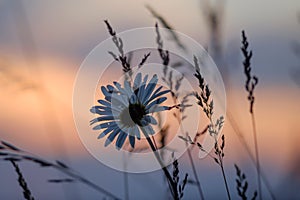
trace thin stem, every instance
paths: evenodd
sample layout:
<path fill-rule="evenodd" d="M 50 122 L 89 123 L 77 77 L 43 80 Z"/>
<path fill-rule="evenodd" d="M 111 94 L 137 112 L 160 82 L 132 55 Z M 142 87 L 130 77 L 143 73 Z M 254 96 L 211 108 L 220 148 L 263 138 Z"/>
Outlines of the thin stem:
<path fill-rule="evenodd" d="M 250 111 L 252 123 L 255 148 L 256 162 L 257 176 L 259 199 L 262 200 L 261 178 L 260 171 L 259 155 L 258 148 L 257 134 L 255 120 L 253 108 L 254 104 L 255 97 L 254 96 L 254 91 L 258 83 L 258 78 L 254 75 L 251 72 L 252 68 L 251 67 L 251 61 L 250 63 L 253 54 L 251 50 L 248 50 L 249 43 L 244 30 L 242 32 L 242 45 L 241 49 L 244 56 L 244 62 L 243 60 L 244 69 L 244 73 L 246 77 L 245 88 L 248 93 L 248 97 L 247 97 L 250 104 Z"/>
<path fill-rule="evenodd" d="M 23 195 L 26 200 L 34 200 L 34 198 L 31 193 L 21 171 L 17 163 L 12 159 L 10 161 L 14 167 L 16 172 L 18 175 L 18 181 L 20 186 L 23 190 Z"/>
<path fill-rule="evenodd" d="M 254 111 L 252 111 L 251 114 L 252 124 L 253 130 L 253 134 L 255 146 L 256 163 L 257 174 L 258 190 L 259 195 L 259 199 L 262 200 L 262 196 L 261 181 L 261 177 L 260 179 L 261 175 L 260 168 L 259 153 L 258 146 L 257 133 L 255 120 Z"/>
<path fill-rule="evenodd" d="M 126 172 L 124 172 L 124 179 L 125 193 L 125 200 L 129 200 L 129 194 L 128 179 L 128 173 Z"/>
<path fill-rule="evenodd" d="M 187 151 L 190 163 L 191 163 L 193 174 L 196 180 L 197 188 L 200 196 L 202 200 L 206 199 L 204 197 L 204 196 L 201 185 L 195 166 L 191 153 L 191 149 L 189 148 L 187 148 Z M 184 132 L 182 124 L 180 123 L 178 118 L 176 117 L 178 122 L 180 126 L 181 131 L 182 133 Z M 188 133 L 185 134 L 188 136 Z M 187 146 L 187 141 L 186 144 Z"/>
<path fill-rule="evenodd" d="M 128 178 L 128 174 L 126 170 L 127 170 L 127 168 L 126 157 L 125 159 L 126 154 L 123 154 L 123 166 L 124 172 L 123 170 L 124 178 L 124 184 L 125 196 L 125 200 L 129 200 L 129 189 Z"/>
<path fill-rule="evenodd" d="M 200 181 L 198 177 L 198 176 L 194 162 L 192 157 L 191 150 L 188 146 L 188 142 L 186 140 L 185 144 L 186 142 L 187 149 L 189 160 L 191 164 L 194 177 L 196 180 L 197 188 L 200 196 L 202 200 L 206 199 L 204 197 L 204 196 Z M 183 127 L 182 123 L 180 123 L 179 115 L 175 115 L 177 116 L 175 117 L 180 127 L 182 134 L 185 132 Z M 173 97 L 173 102 L 176 106 L 177 101 L 176 97 Z M 188 136 L 188 134 L 186 131 L 186 136 Z"/>
<path fill-rule="evenodd" d="M 158 149 L 154 136 L 151 136 L 154 144 L 155 149 L 157 150 Z"/>
<path fill-rule="evenodd" d="M 146 138 L 149 145 L 161 167 L 168 181 L 169 186 L 171 190 L 172 195 L 174 199 L 175 200 L 179 200 L 177 189 L 177 186 L 173 181 L 172 177 L 167 169 L 163 164 L 157 151 L 157 150 L 154 145 L 150 137 L 143 127 L 140 127 L 142 131 Z"/>
<path fill-rule="evenodd" d="M 251 150 L 248 144 L 245 139 L 243 134 L 239 128 L 238 124 L 237 124 L 232 115 L 229 110 L 228 112 L 227 110 L 227 116 L 228 120 L 231 125 L 231 126 L 238 137 L 239 141 L 243 144 L 243 146 L 246 150 L 247 153 L 250 158 L 250 159 L 255 166 L 256 166 L 256 159 Z M 266 176 L 260 168 L 260 173 L 262 181 L 265 185 L 270 195 L 272 200 L 276 200 L 276 198 L 273 192 L 272 191 L 271 186 Z"/>
<path fill-rule="evenodd" d="M 55 165 L 55 166 L 52 167 L 55 168 L 69 176 L 80 181 L 81 182 L 94 189 L 116 200 L 120 200 L 121 199 L 117 197 L 113 194 L 105 190 L 99 186 L 85 178 L 69 170 Z"/>
<path fill-rule="evenodd" d="M 219 158 L 221 162 L 220 166 L 221 168 L 224 181 L 227 193 L 228 199 L 231 200 L 231 198 L 229 190 L 227 181 L 224 169 L 223 164 L 223 163 L 222 159 Z"/>
<path fill-rule="evenodd" d="M 222 157 L 221 152 L 218 145 L 217 146 L 217 152 L 219 153 L 217 153 L 219 161 L 219 165 L 221 169 L 223 178 L 224 180 L 224 182 L 227 194 L 228 200 L 231 200 L 231 198 L 228 185 L 227 180 L 225 173 L 223 162 L 223 155 Z M 217 139 L 215 135 L 214 137 L 216 145 L 217 143 Z"/>
<path fill-rule="evenodd" d="M 201 94 L 196 93 L 196 97 L 198 101 L 198 104 L 203 110 L 210 123 L 208 130 L 210 133 L 210 135 L 214 136 L 215 144 L 215 153 L 218 157 L 219 158 L 214 158 L 215 162 L 221 167 L 222 173 L 224 180 L 228 197 L 229 200 L 231 199 L 229 190 L 224 170 L 223 162 L 224 152 L 223 154 L 224 146 L 224 137 L 222 137 L 223 143 L 220 151 L 220 148 L 217 141 L 217 136 L 219 133 L 220 129 L 223 125 L 224 121 L 223 120 L 223 116 L 222 116 L 217 120 L 216 125 L 213 121 L 212 116 L 214 112 L 213 111 L 213 100 L 210 95 L 211 95 L 211 91 L 203 76 L 201 75 L 198 60 L 196 56 L 194 56 L 194 60 L 196 71 L 195 76 L 198 80 L 200 89 L 201 89 Z M 218 128 L 215 127 L 218 126 Z"/>
<path fill-rule="evenodd" d="M 187 150 L 189 159 L 191 164 L 194 176 L 196 180 L 196 183 L 198 187 L 197 187 L 199 194 L 201 198 L 202 199 L 204 200 L 204 196 L 201 186 L 200 181 L 198 177 L 194 162 L 192 158 L 191 151 L 189 147 Z"/>
<path fill-rule="evenodd" d="M 218 157 L 219 162 L 218 165 L 220 166 L 222 173 L 222 174 L 224 181 L 225 187 L 227 194 L 228 200 L 231 200 L 231 198 L 228 185 L 226 176 L 223 163 L 223 148 L 222 151 L 220 151 L 216 135 L 214 135 L 216 149 L 215 149 L 217 153 L 216 153 Z M 212 126 L 214 126 L 214 124 L 212 120 L 212 116 L 208 117 Z"/>

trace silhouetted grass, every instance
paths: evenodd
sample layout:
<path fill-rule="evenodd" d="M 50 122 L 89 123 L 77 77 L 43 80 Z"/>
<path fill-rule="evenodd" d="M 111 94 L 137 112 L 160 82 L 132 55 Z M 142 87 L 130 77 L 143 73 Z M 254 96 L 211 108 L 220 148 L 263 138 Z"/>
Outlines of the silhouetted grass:
<path fill-rule="evenodd" d="M 174 159 L 173 164 L 173 181 L 177 186 L 179 195 L 179 199 L 182 199 L 184 194 L 184 190 L 187 182 L 188 176 L 188 175 L 186 172 L 184 179 L 180 182 L 179 174 L 179 170 L 178 161 L 177 159 Z"/>
<path fill-rule="evenodd" d="M 112 51 L 108 51 L 108 52 L 114 59 L 115 60 L 121 64 L 123 68 L 123 72 L 130 77 L 132 76 L 132 72 L 131 68 L 130 61 L 132 57 L 132 52 L 127 54 L 125 53 L 124 52 L 124 44 L 122 38 L 118 37 L 117 33 L 116 32 L 112 27 L 108 21 L 109 20 L 104 20 L 105 23 L 107 27 L 107 29 L 110 35 L 112 36 L 112 40 L 117 49 L 119 54 L 117 55 L 113 52 Z M 150 55 L 150 53 L 146 54 L 145 54 L 138 66 L 139 68 L 143 65 L 144 65 Z"/>
<path fill-rule="evenodd" d="M 257 135 L 256 125 L 255 121 L 255 117 L 253 108 L 255 100 L 254 91 L 258 83 L 258 78 L 254 75 L 252 74 L 251 70 L 252 70 L 250 61 L 252 57 L 252 53 L 251 49 L 249 52 L 248 48 L 249 44 L 247 40 L 247 38 L 244 31 L 242 31 L 242 45 L 241 50 L 244 56 L 244 62 L 243 60 L 244 69 L 244 73 L 246 77 L 245 88 L 248 93 L 248 100 L 250 104 L 250 109 L 249 109 L 251 116 L 253 130 L 253 134 L 255 146 L 256 163 L 258 187 L 258 191 L 259 199 L 261 200 L 262 198 L 261 177 L 260 168 L 259 153 Z"/>
<path fill-rule="evenodd" d="M 194 74 L 198 81 L 200 90 L 200 93 L 194 91 L 194 95 L 198 101 L 197 103 L 202 109 L 208 119 L 210 123 L 208 126 L 207 130 L 212 137 L 213 137 L 215 142 L 214 147 L 214 152 L 215 156 L 211 155 L 199 142 L 193 142 L 197 140 L 192 140 L 189 136 L 185 137 L 180 135 L 179 138 L 193 145 L 197 145 L 200 150 L 208 154 L 214 161 L 214 162 L 220 166 L 227 194 L 228 199 L 230 200 L 231 198 L 227 181 L 224 168 L 224 161 L 223 161 L 225 154 L 224 155 L 225 141 L 225 137 L 223 134 L 221 138 L 222 142 L 220 146 L 218 143 L 217 138 L 223 126 L 224 122 L 224 117 L 220 116 L 214 123 L 212 118 L 214 105 L 213 100 L 211 96 L 212 92 L 209 87 L 204 78 L 200 72 L 200 69 L 197 57 L 194 55 L 194 62 L 196 73 Z M 201 133 L 197 134 L 201 136 Z M 204 134 L 206 131 L 204 129 Z"/>
<path fill-rule="evenodd" d="M 233 117 L 230 111 L 227 111 L 227 115 L 226 113 L 227 120 L 231 125 L 235 134 L 237 135 L 239 140 L 242 145 L 242 146 L 246 151 L 246 152 L 254 166 L 256 167 L 256 158 L 254 154 L 252 153 L 251 149 L 244 136 L 244 134 L 240 129 L 238 124 Z M 269 192 L 271 199 L 275 200 L 276 198 L 272 190 L 270 183 L 267 178 L 262 169 L 261 169 L 260 173 L 262 181 L 265 185 L 268 192 Z"/>
<path fill-rule="evenodd" d="M 178 103 L 179 91 L 182 81 L 184 77 L 183 75 L 180 77 L 176 77 L 175 83 L 174 85 L 173 75 L 173 71 L 169 71 L 168 69 L 169 61 L 170 61 L 169 54 L 168 50 L 164 50 L 163 47 L 163 41 L 160 34 L 159 28 L 157 23 L 155 24 L 156 32 L 156 42 L 158 46 L 157 50 L 158 50 L 161 59 L 163 64 L 163 75 L 162 79 L 166 84 L 171 92 L 172 96 L 173 104 L 175 105 Z M 183 97 L 183 98 L 179 105 L 179 111 L 182 115 L 182 118 L 180 114 L 173 113 L 180 127 L 182 134 L 184 134 L 185 133 L 188 137 L 188 132 L 185 131 L 181 123 L 186 117 L 185 115 L 184 117 L 184 110 L 191 105 L 187 104 L 188 102 L 188 97 L 192 95 L 193 94 L 188 94 Z M 199 178 L 196 169 L 191 152 L 190 148 L 187 148 L 188 157 L 191 164 L 192 169 L 194 177 L 196 181 L 196 185 L 201 199 L 204 199 L 204 196 Z"/>
<path fill-rule="evenodd" d="M 182 43 L 177 34 L 171 26 L 164 17 L 163 17 L 153 9 L 150 5 L 146 5 L 146 7 L 152 15 L 155 18 L 159 21 L 164 28 L 168 29 L 168 31 L 172 40 L 176 43 L 179 48 L 185 51 L 186 49 L 185 45 Z"/>
<path fill-rule="evenodd" d="M 243 173 L 242 172 L 239 167 L 235 164 L 236 174 L 237 175 L 236 182 L 237 186 L 236 187 L 238 195 L 240 196 L 242 200 L 247 200 L 248 198 L 246 194 L 246 193 L 248 189 L 248 182 L 245 174 Z M 254 193 L 251 199 L 251 200 L 255 200 L 257 196 L 257 191 L 254 191 Z"/>
<path fill-rule="evenodd" d="M 88 186 L 109 197 L 117 200 L 121 198 L 119 198 L 110 192 L 107 191 L 96 184 L 92 182 L 85 178 L 65 164 L 63 162 L 59 161 L 51 162 L 33 155 L 21 149 L 16 147 L 16 146 L 4 141 L 1 141 L 0 150 L 0 159 L 6 161 L 15 161 L 13 162 L 22 161 L 27 161 L 32 162 L 39 165 L 40 167 L 47 168 L 52 168 L 61 172 L 71 178 L 55 179 L 51 179 L 48 181 L 54 183 L 73 182 L 78 181 Z"/>
<path fill-rule="evenodd" d="M 194 63 L 196 71 L 197 72 L 193 75 L 198 79 L 198 85 L 200 89 L 200 94 L 196 92 L 194 94 L 197 100 L 198 100 L 198 104 L 202 109 L 208 119 L 210 123 L 208 127 L 208 131 L 210 135 L 214 138 L 215 142 L 214 149 L 215 155 L 218 157 L 214 157 L 214 161 L 220 166 L 222 173 L 224 181 L 228 199 L 232 199 L 231 198 L 228 185 L 227 180 L 224 169 L 223 159 L 224 157 L 225 137 L 226 136 L 222 135 L 222 142 L 220 146 L 219 145 L 217 140 L 217 136 L 218 136 L 223 126 L 224 122 L 224 116 L 220 116 L 214 123 L 212 117 L 213 117 L 214 101 L 211 96 L 212 92 L 200 71 L 200 67 L 196 56 L 194 56 Z M 198 142 L 198 146 L 202 146 Z M 199 147 L 199 148 L 201 149 L 199 150 L 204 149 Z"/>
<path fill-rule="evenodd" d="M 178 136 L 184 141 L 198 147 L 202 151 L 207 153 L 221 169 L 224 181 L 228 199 L 231 199 L 224 167 L 224 162 L 225 136 L 222 135 L 220 143 L 216 141 L 225 120 L 221 115 L 216 121 L 212 121 L 214 102 L 211 96 L 212 92 L 201 73 L 197 58 L 193 57 L 196 70 L 195 76 L 198 80 L 200 91 L 184 96 L 180 104 L 177 104 L 178 98 L 178 93 L 183 77 L 174 77 L 172 71 L 168 71 L 168 66 L 180 66 L 181 63 L 170 64 L 169 50 L 165 50 L 163 46 L 163 41 L 159 32 L 158 24 L 156 24 L 156 41 L 158 45 L 158 51 L 164 66 L 163 71 L 164 75 L 163 80 L 172 92 L 172 97 L 175 105 L 173 107 L 177 109 L 183 114 L 185 108 L 189 106 L 187 98 L 192 95 L 196 97 L 200 106 L 208 119 L 211 123 L 202 131 L 197 133 L 194 139 L 191 138 L 187 132 L 185 136 Z M 67 175 L 70 178 L 54 179 L 47 180 L 48 182 L 55 183 L 69 183 L 77 181 L 85 184 L 114 199 L 119 199 L 115 195 L 105 190 L 81 176 L 61 161 L 51 162 L 32 155 L 8 143 L 3 141 L 0 147 L 0 159 L 11 162 L 19 178 L 19 185 L 23 190 L 24 198 L 29 199 L 34 199 L 30 191 L 22 173 L 17 163 L 20 161 L 29 161 L 46 168 L 53 168 Z M 273 195 L 267 184 L 268 182 L 264 177 L 260 167 L 257 135 L 254 111 L 255 96 L 254 91 L 258 83 L 258 78 L 252 74 L 251 62 L 252 52 L 247 49 L 249 45 L 244 30 L 242 33 L 242 52 L 245 58 L 243 63 L 244 69 L 244 73 L 246 77 L 245 88 L 248 94 L 249 110 L 251 116 L 255 146 L 255 151 L 258 187 L 259 193 L 255 191 L 252 199 L 256 199 L 257 195 L 262 199 L 261 179 L 265 181 L 267 187 L 272 195 Z M 176 158 L 173 162 L 173 169 L 172 173 L 165 167 L 161 163 L 163 156 L 157 153 L 159 147 L 153 137 L 146 137 L 152 151 L 161 165 L 167 179 L 173 199 L 181 199 L 184 195 L 184 190 L 188 181 L 188 173 L 180 182 L 179 171 L 179 164 Z M 123 73 L 131 75 L 131 66 L 130 62 L 132 54 L 125 54 L 122 39 L 117 35 L 107 20 L 104 20 L 113 42 L 117 48 L 118 55 L 111 51 L 108 52 L 114 59 L 122 65 Z M 248 187 L 246 176 L 236 164 L 235 166 L 237 178 L 236 181 L 237 187 L 236 187 L 239 197 L 244 200 L 248 198 L 246 194 Z M 166 20 L 149 6 L 146 6 L 151 13 L 164 27 L 168 29 L 171 36 L 180 48 L 185 49 L 178 37 Z M 214 149 L 213 153 L 206 151 L 198 141 L 199 137 L 208 132 L 215 140 Z M 204 198 L 190 149 L 187 150 L 188 154 L 196 181 L 194 182 L 198 187 L 201 199 L 205 199 Z M 211 23 L 212 32 L 218 32 L 215 30 L 219 23 L 216 10 L 211 15 L 207 15 Z M 164 147 L 166 142 L 167 132 L 169 127 L 168 126 L 161 129 L 160 147 Z M 255 160 L 242 134 L 239 137 L 243 142 L 245 148 L 252 159 Z M 128 177 L 125 171 L 125 198 L 129 200 L 128 187 Z M 145 54 L 138 66 L 139 68 L 143 66 L 149 57 L 151 53 Z M 179 122 L 185 119 L 184 115 L 181 117 L 175 113 L 175 117 Z M 237 124 L 232 126 L 239 135 L 240 133 Z M 182 128 L 181 133 L 186 133 Z"/>
<path fill-rule="evenodd" d="M 18 176 L 18 182 L 20 186 L 23 190 L 23 195 L 26 200 L 34 200 L 34 197 L 32 195 L 30 190 L 22 173 L 15 159 L 11 158 L 12 159 L 8 159 L 12 164 L 15 169 L 16 172 Z"/>

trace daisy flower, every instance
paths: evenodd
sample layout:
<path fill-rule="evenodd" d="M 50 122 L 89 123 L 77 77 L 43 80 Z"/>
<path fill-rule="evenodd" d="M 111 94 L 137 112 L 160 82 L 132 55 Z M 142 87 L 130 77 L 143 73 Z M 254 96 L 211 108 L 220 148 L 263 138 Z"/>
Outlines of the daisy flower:
<path fill-rule="evenodd" d="M 90 125 L 97 124 L 92 128 L 95 130 L 101 130 L 98 139 L 108 136 L 105 142 L 105 146 L 107 146 L 116 140 L 116 149 L 121 149 L 127 137 L 132 148 L 135 146 L 135 139 L 136 137 L 139 141 L 141 137 L 141 131 L 147 137 L 155 133 L 152 126 L 157 124 L 156 119 L 152 116 L 154 113 L 170 109 L 171 107 L 160 105 L 168 99 L 164 95 L 171 91 L 169 90 L 162 90 L 163 86 L 157 87 L 158 80 L 156 74 L 148 81 L 148 75 L 142 77 L 142 73 L 137 73 L 132 86 L 128 80 L 124 80 L 123 86 L 117 82 L 113 82 L 113 85 L 102 86 L 101 90 L 105 98 L 98 100 L 99 105 L 93 106 L 90 110 L 90 112 L 99 116 L 90 121 Z"/>

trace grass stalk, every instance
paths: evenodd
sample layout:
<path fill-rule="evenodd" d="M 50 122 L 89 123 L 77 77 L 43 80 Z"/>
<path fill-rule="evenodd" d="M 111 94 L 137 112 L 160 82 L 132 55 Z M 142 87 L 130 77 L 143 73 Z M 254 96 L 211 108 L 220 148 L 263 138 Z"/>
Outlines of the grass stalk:
<path fill-rule="evenodd" d="M 245 149 L 252 162 L 255 167 L 257 166 L 256 161 L 256 156 L 254 156 L 250 148 L 250 147 L 246 141 L 244 136 L 235 120 L 230 112 L 231 111 L 227 111 L 227 118 L 235 134 L 237 135 L 240 142 Z M 266 176 L 260 168 L 260 174 L 262 183 L 263 182 L 267 189 L 269 193 L 272 200 L 276 200 L 275 194 L 273 192 L 270 184 Z"/>
<path fill-rule="evenodd" d="M 176 94 L 173 91 L 171 80 L 171 75 L 172 71 L 168 73 L 169 78 L 169 82 L 165 80 L 167 80 L 167 67 L 169 64 L 170 58 L 169 60 L 169 55 L 168 50 L 163 50 L 163 41 L 160 34 L 158 25 L 157 23 L 155 24 L 156 30 L 156 41 L 158 45 L 158 51 L 161 58 L 163 62 L 164 67 L 163 71 L 164 77 L 164 79 L 169 88 L 172 92 L 172 97 L 174 105 L 178 104 L 177 103 L 178 98 Z M 204 200 L 204 196 L 195 166 L 192 156 L 190 148 L 187 148 L 187 149 L 189 160 L 191 164 L 194 177 L 196 181 L 197 188 L 201 199 Z M 186 133 L 185 132 L 181 123 L 181 121 L 180 117 L 177 113 L 175 117 L 180 127 L 182 133 Z M 157 16 L 153 10 L 149 6 L 148 8 L 154 16 Z M 181 84 L 181 82 L 179 79 L 179 86 L 177 90 L 178 90 Z M 163 18 L 159 17 L 157 18 L 161 19 Z M 179 39 L 178 42 L 180 44 Z M 186 145 L 188 144 L 186 141 Z"/>
<path fill-rule="evenodd" d="M 229 200 L 231 200 L 231 198 L 227 181 L 224 169 L 223 160 L 224 156 L 225 138 L 223 134 L 222 139 L 222 143 L 219 147 L 217 137 L 219 134 L 224 123 L 224 118 L 225 117 L 221 116 L 216 121 L 216 122 L 213 121 L 214 107 L 214 101 L 211 96 L 212 92 L 209 86 L 206 82 L 200 71 L 200 67 L 196 56 L 194 56 L 194 63 L 196 72 L 194 75 L 198 80 L 200 91 L 200 93 L 194 91 L 194 95 L 198 101 L 197 103 L 202 109 L 210 123 L 208 127 L 208 131 L 211 136 L 214 137 L 215 143 L 215 144 L 214 148 L 216 157 L 213 158 L 216 163 L 220 166 L 222 173 L 227 194 Z M 206 152 L 203 148 L 200 143 L 196 143 L 200 149 L 201 150 Z"/>
<path fill-rule="evenodd" d="M 228 200 L 231 200 L 231 196 L 229 190 L 229 188 L 225 172 L 224 167 L 223 161 L 224 155 L 223 151 L 224 149 L 224 145 L 221 146 L 223 146 L 220 151 L 220 149 L 217 141 L 216 135 L 214 136 L 215 142 L 215 153 L 217 154 L 218 158 L 217 157 L 218 161 L 217 164 L 219 165 L 221 169 L 222 175 L 223 178 L 226 191 Z M 224 135 L 223 135 L 222 139 L 223 143 L 224 144 Z M 212 121 L 211 122 L 212 124 Z"/>
<path fill-rule="evenodd" d="M 204 196 L 200 181 L 198 177 L 198 176 L 195 166 L 194 162 L 192 157 L 190 148 L 188 148 L 187 151 L 190 163 L 191 163 L 191 165 L 194 177 L 196 181 L 197 187 L 197 189 L 202 200 L 206 199 L 204 197 Z"/>
<path fill-rule="evenodd" d="M 199 178 L 198 177 L 197 171 L 195 166 L 191 151 L 191 150 L 188 146 L 187 151 L 188 157 L 191 165 L 194 177 L 196 181 L 197 189 L 199 193 L 201 199 L 204 200 L 204 195 Z M 182 133 L 184 133 L 185 132 L 183 128 L 182 123 L 180 123 L 179 115 L 176 115 L 177 122 L 178 122 Z M 174 98 L 174 102 L 176 105 L 176 101 Z M 188 137 L 188 133 L 186 133 L 186 137 Z M 188 143 L 186 140 L 186 145 L 188 145 Z"/>
<path fill-rule="evenodd" d="M 221 166 L 222 174 L 224 181 L 227 193 L 227 196 L 229 200 L 231 200 L 231 198 L 229 190 L 227 181 L 224 169 L 223 164 Z"/>
<path fill-rule="evenodd" d="M 261 169 L 260 165 L 259 152 L 257 136 L 256 122 L 255 121 L 254 111 L 252 111 L 251 116 L 252 125 L 253 129 L 253 133 L 255 149 L 256 161 L 257 175 L 258 191 L 259 199 L 262 200 L 262 196 L 261 179 Z"/>
<path fill-rule="evenodd" d="M 44 168 L 52 168 L 66 175 L 71 178 L 72 182 L 77 181 L 82 183 L 111 198 L 112 199 L 117 200 L 121 200 L 117 196 L 101 187 L 85 178 L 65 164 L 59 161 L 53 162 L 47 161 L 34 155 L 20 149 L 9 143 L 2 141 L 1 140 L 0 149 L 0 159 L 6 161 L 27 161 L 35 163 Z"/>
<path fill-rule="evenodd" d="M 247 98 L 250 104 L 249 111 L 251 115 L 252 126 L 253 130 L 254 143 L 255 147 L 256 163 L 257 174 L 258 190 L 259 199 L 262 200 L 261 177 L 260 170 L 259 154 L 257 136 L 257 132 L 256 128 L 255 117 L 253 109 L 255 100 L 254 91 L 258 83 L 258 78 L 254 75 L 252 73 L 251 63 L 250 63 L 252 56 L 253 55 L 251 50 L 248 50 L 249 44 L 248 40 L 246 36 L 245 31 L 242 31 L 242 45 L 241 50 L 243 54 L 244 58 L 243 64 L 244 68 L 244 73 L 246 77 L 245 86 L 246 91 L 248 92 L 248 96 Z"/>
<path fill-rule="evenodd" d="M 26 200 L 34 200 L 34 198 L 31 193 L 31 191 L 30 191 L 23 175 L 18 165 L 14 160 L 15 159 L 10 159 L 10 161 L 15 169 L 16 172 L 18 176 L 18 181 L 20 186 L 23 190 L 23 195 Z"/>
<path fill-rule="evenodd" d="M 220 166 L 222 173 L 223 178 L 226 190 L 228 199 L 231 200 L 231 198 L 228 185 L 227 180 L 225 173 L 223 162 L 223 158 L 221 154 L 222 153 L 218 153 L 218 157 L 220 162 Z"/>

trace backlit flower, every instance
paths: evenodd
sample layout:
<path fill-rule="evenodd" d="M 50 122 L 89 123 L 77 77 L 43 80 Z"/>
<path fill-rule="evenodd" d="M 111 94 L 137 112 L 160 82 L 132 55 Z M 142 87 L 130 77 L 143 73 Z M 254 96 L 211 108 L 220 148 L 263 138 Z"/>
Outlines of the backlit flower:
<path fill-rule="evenodd" d="M 132 148 L 135 146 L 135 138 L 140 139 L 141 137 L 141 128 L 148 133 L 146 135 L 153 135 L 155 132 L 152 126 L 157 124 L 157 120 L 153 117 L 153 113 L 170 109 L 170 107 L 160 105 L 168 99 L 164 95 L 170 91 L 168 90 L 162 90 L 163 86 L 157 87 L 158 78 L 155 74 L 148 83 L 148 74 L 143 79 L 141 73 L 137 73 L 132 86 L 129 81 L 125 80 L 123 85 L 117 82 L 113 82 L 113 85 L 102 86 L 101 90 L 105 98 L 98 100 L 99 105 L 93 106 L 89 111 L 100 116 L 90 121 L 90 125 L 97 124 L 92 128 L 95 130 L 101 130 L 98 139 L 108 136 L 105 142 L 105 147 L 115 140 L 116 140 L 116 148 L 121 149 L 127 137 Z"/>

